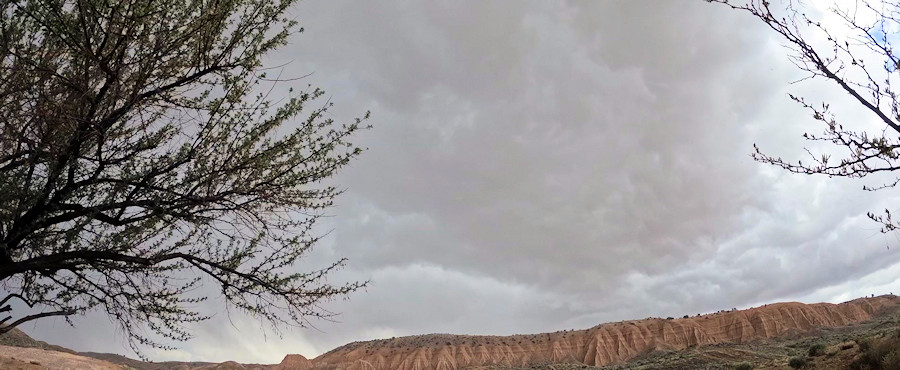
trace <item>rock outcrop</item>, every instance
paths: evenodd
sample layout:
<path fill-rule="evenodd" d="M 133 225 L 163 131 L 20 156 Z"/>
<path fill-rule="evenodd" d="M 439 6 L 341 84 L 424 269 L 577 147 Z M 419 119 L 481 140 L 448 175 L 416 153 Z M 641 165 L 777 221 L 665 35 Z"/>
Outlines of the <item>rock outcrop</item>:
<path fill-rule="evenodd" d="M 307 370 L 313 368 L 312 362 L 305 357 L 301 355 L 297 354 L 287 354 L 281 362 L 281 363 L 276 366 L 276 369 L 281 370 Z"/>
<path fill-rule="evenodd" d="M 624 362 L 642 353 L 655 350 L 678 350 L 696 346 L 724 343 L 740 343 L 809 331 L 814 328 L 844 326 L 871 320 L 873 316 L 896 306 L 900 301 L 894 295 L 859 299 L 839 304 L 778 303 L 739 311 L 722 312 L 681 319 L 661 319 L 657 318 L 602 324 L 589 329 L 529 335 L 497 336 L 474 336 L 437 334 L 350 343 L 310 360 L 296 358 L 296 367 L 291 366 L 288 355 L 282 363 L 285 369 L 349 369 L 447 370 L 478 366 L 525 366 L 552 363 L 576 363 L 598 366 Z"/>

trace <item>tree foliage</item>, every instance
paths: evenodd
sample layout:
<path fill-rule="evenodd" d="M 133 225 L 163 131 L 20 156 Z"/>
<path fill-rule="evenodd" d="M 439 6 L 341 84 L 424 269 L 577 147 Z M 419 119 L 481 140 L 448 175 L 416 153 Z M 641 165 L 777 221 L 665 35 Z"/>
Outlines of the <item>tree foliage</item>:
<path fill-rule="evenodd" d="M 819 121 L 825 128 L 823 132 L 803 134 L 808 141 L 829 143 L 845 154 L 838 159 L 827 153 L 814 153 L 807 149 L 809 157 L 805 160 L 792 161 L 764 153 L 755 145 L 752 157 L 759 162 L 770 164 L 794 173 L 827 175 L 834 177 L 861 178 L 880 173 L 890 174 L 900 170 L 900 97 L 897 86 L 900 81 L 900 52 L 895 47 L 900 40 L 900 2 L 859 0 L 835 3 L 827 10 L 843 23 L 838 29 L 824 25 L 801 0 L 784 0 L 775 5 L 766 0 L 735 1 L 731 0 L 706 0 L 726 5 L 754 16 L 785 40 L 790 59 L 799 69 L 807 74 L 804 79 L 823 79 L 833 83 L 848 94 L 848 101 L 867 111 L 882 127 L 877 131 L 868 130 L 861 122 L 842 123 L 831 111 L 829 103 L 814 103 L 801 96 L 790 95 L 790 98 L 809 111 L 814 120 Z M 882 213 L 869 213 L 868 217 L 882 225 L 882 232 L 891 232 L 900 228 L 900 220 L 894 220 L 889 209 Z M 866 185 L 862 188 L 871 191 L 894 188 L 900 183 L 900 176 L 894 175 L 894 180 L 872 186 Z"/>
<path fill-rule="evenodd" d="M 50 316 L 70 317 L 96 309 L 104 310 L 121 326 L 135 351 L 142 345 L 168 348 L 167 340 L 186 340 L 191 336 L 184 325 L 209 318 L 195 306 L 207 298 L 198 288 L 206 283 L 215 285 L 227 304 L 277 324 L 307 325 L 310 318 L 331 316 L 320 304 L 363 287 L 365 283 L 330 285 L 325 276 L 344 265 L 344 259 L 312 272 L 297 272 L 295 264 L 319 239 L 312 226 L 341 191 L 326 180 L 362 152 L 350 140 L 368 115 L 343 125 L 328 119 L 329 103 L 319 88 L 288 89 L 279 101 L 269 97 L 282 80 L 267 78 L 262 57 L 287 42 L 289 35 L 303 31 L 288 15 L 293 0 L 0 0 L 0 218 L 0 281 L 8 295 L 0 303 L 0 312 L 11 311 L 13 299 L 23 301 L 38 313 L 4 318 L 1 333 L 30 320 Z"/>

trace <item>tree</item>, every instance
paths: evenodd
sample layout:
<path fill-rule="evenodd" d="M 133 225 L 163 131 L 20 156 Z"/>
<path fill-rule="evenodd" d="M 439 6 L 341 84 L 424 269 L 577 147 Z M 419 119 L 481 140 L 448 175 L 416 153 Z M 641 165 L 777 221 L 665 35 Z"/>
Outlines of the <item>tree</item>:
<path fill-rule="evenodd" d="M 286 15 L 294 0 L 0 0 L 0 264 L 0 279 L 7 296 L 0 301 L 0 312 L 13 311 L 11 303 L 20 299 L 33 309 L 1 320 L 0 334 L 24 322 L 50 316 L 71 317 L 95 309 L 105 310 L 125 332 L 132 348 L 140 354 L 140 347 L 172 348 L 165 341 L 189 339 L 185 325 L 210 318 L 193 306 L 209 297 L 198 290 L 205 282 L 217 287 L 228 307 L 240 309 L 275 325 L 308 325 L 310 319 L 332 316 L 320 304 L 366 286 L 365 281 L 330 286 L 325 276 L 344 265 L 344 259 L 312 272 L 298 272 L 295 263 L 322 237 L 312 227 L 341 191 L 327 180 L 362 152 L 350 140 L 369 115 L 341 125 L 326 117 L 331 103 L 323 100 L 323 91 L 309 86 L 298 92 L 289 89 L 275 102 L 271 92 L 287 80 L 267 78 L 262 57 L 285 43 L 290 35 L 303 31 Z"/>
<path fill-rule="evenodd" d="M 788 96 L 810 112 L 814 120 L 824 123 L 825 129 L 821 134 L 803 134 L 804 138 L 810 141 L 830 143 L 847 154 L 836 160 L 827 153 L 815 154 L 807 148 L 808 160 L 791 161 L 763 153 L 755 144 L 752 157 L 759 162 L 770 164 L 794 173 L 826 175 L 830 177 L 862 178 L 879 173 L 892 174 L 900 170 L 900 97 L 895 87 L 900 77 L 900 57 L 895 47 L 900 38 L 900 3 L 891 1 L 869 1 L 837 2 L 828 10 L 844 23 L 842 29 L 831 29 L 809 16 L 800 1 L 786 0 L 783 8 L 772 9 L 771 1 L 753 0 L 739 3 L 729 0 L 707 0 L 749 13 L 782 37 L 787 43 L 791 61 L 808 75 L 803 79 L 823 79 L 834 83 L 849 95 L 849 101 L 870 112 L 882 127 L 876 131 L 866 130 L 860 123 L 843 125 L 830 111 L 828 103 L 814 104 L 797 95 Z M 886 233 L 900 229 L 900 220 L 894 220 L 890 211 L 886 209 L 883 214 L 868 213 L 868 217 L 882 225 L 881 232 Z M 864 185 L 863 190 L 876 191 L 896 187 L 900 182 L 900 176 L 895 175 L 893 180 L 873 186 Z"/>

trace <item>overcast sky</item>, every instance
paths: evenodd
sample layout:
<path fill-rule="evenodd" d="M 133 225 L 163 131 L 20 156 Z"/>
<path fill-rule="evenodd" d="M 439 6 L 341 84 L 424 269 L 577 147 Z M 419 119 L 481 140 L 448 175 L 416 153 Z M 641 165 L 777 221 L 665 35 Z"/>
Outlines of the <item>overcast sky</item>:
<path fill-rule="evenodd" d="M 320 266 L 339 257 L 349 257 L 348 268 L 332 276 L 331 282 L 372 279 L 371 287 L 326 307 L 341 314 L 335 322 L 316 322 L 316 329 L 286 330 L 281 338 L 261 329 L 262 324 L 239 314 L 222 314 L 194 328 L 195 338 L 174 351 L 150 351 L 154 360 L 196 360 L 277 363 L 287 353 L 299 353 L 311 358 L 346 342 L 424 333 L 507 334 L 587 328 L 605 321 L 701 313 L 778 301 L 839 302 L 865 295 L 900 291 L 900 239 L 880 234 L 865 212 L 900 208 L 896 191 L 862 192 L 863 182 L 794 175 L 754 162 L 749 156 L 754 142 L 771 154 L 801 159 L 804 131 L 822 132 L 806 112 L 787 98 L 788 91 L 831 102 L 846 125 L 869 125 L 873 118 L 845 103 L 846 95 L 823 82 L 789 83 L 803 76 L 789 63 L 781 40 L 748 15 L 698 1 L 364 1 L 306 0 L 292 11 L 307 29 L 274 57 L 271 64 L 289 61 L 285 77 L 314 74 L 301 81 L 325 88 L 335 104 L 332 118 L 345 122 L 371 109 L 374 129 L 358 135 L 367 152 L 336 179 L 348 189 L 323 225 L 334 230 L 301 267 Z M 122 336 L 105 316 L 94 314 L 77 320 L 75 329 L 56 319 L 39 320 L 22 328 L 36 338 L 78 350 L 127 353 Z"/>

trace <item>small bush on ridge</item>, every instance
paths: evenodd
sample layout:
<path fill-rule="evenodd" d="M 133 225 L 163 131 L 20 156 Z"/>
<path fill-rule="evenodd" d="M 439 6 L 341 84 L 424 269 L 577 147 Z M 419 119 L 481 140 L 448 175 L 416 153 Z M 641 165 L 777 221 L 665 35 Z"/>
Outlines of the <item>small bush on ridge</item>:
<path fill-rule="evenodd" d="M 798 369 L 804 366 L 806 362 L 806 360 L 802 357 L 794 357 L 789 360 L 788 364 L 791 368 Z"/>
<path fill-rule="evenodd" d="M 816 343 L 809 347 L 808 354 L 811 357 L 815 357 L 824 354 L 825 350 L 825 345 L 821 343 Z"/>

